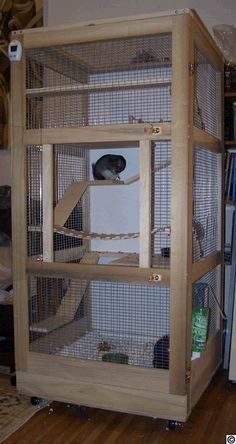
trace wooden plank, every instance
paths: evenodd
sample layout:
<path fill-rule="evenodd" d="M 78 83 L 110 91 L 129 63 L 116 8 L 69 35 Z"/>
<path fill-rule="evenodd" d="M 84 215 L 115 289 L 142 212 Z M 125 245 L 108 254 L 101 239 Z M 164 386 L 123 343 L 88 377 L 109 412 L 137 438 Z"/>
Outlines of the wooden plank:
<path fill-rule="evenodd" d="M 192 248 L 192 177 L 193 171 L 191 129 L 193 98 L 191 90 L 192 86 L 188 66 L 192 62 L 193 54 L 191 31 L 189 24 L 189 16 L 177 16 L 173 18 L 172 49 L 172 70 L 173 74 L 172 85 L 172 124 L 172 143 L 171 172 L 172 176 L 171 193 L 171 254 L 170 265 L 171 273 L 170 280 L 171 284 L 170 297 L 171 302 L 170 313 L 170 392 L 174 394 L 185 394 L 188 389 L 186 382 L 186 375 L 190 351 L 189 343 L 191 335 L 189 325 L 191 318 L 191 295 L 192 291 L 191 278 Z"/>
<path fill-rule="evenodd" d="M 56 355 L 45 356 L 45 354 L 28 352 L 28 358 L 29 372 L 35 375 L 39 373 L 46 376 L 53 376 L 53 371 L 55 370 L 55 377 L 65 378 L 70 372 L 72 380 L 73 380 L 79 376 L 81 382 L 88 382 L 96 376 L 96 383 L 103 384 L 107 382 L 107 375 L 109 374 L 113 385 L 118 387 L 129 388 L 127 387 L 151 390 L 155 392 L 164 393 L 169 393 L 169 377 L 168 370 L 150 368 L 146 368 L 141 366 L 121 365 L 88 359 L 75 358 Z M 45 361 L 47 361 L 49 365 L 45 365 Z"/>
<path fill-rule="evenodd" d="M 44 319 L 44 320 L 30 325 L 30 331 L 42 333 L 49 333 L 58 328 L 63 326 L 71 321 L 71 319 L 70 319 L 65 316 L 51 316 L 51 317 Z"/>
<path fill-rule="evenodd" d="M 101 280 L 125 282 L 132 283 L 150 285 L 161 285 L 165 286 L 170 284 L 170 270 L 166 269 L 129 267 L 104 265 L 100 264 L 96 265 L 84 264 L 50 263 L 31 262 L 27 260 L 26 267 L 27 272 L 34 275 L 59 277 L 63 276 L 65 279 L 69 278 L 89 280 Z M 159 276 L 159 279 L 154 279 L 155 276 Z"/>
<path fill-rule="evenodd" d="M 215 268 L 217 265 L 221 264 L 222 258 L 222 253 L 220 252 L 216 252 L 205 257 L 194 263 L 193 262 L 192 269 L 192 281 L 195 282 L 211 270 Z"/>
<path fill-rule="evenodd" d="M 154 128 L 160 128 L 160 133 L 153 133 L 151 125 L 144 123 L 133 124 L 113 125 L 99 125 L 76 128 L 52 128 L 32 130 L 25 130 L 24 137 L 24 142 L 26 145 L 37 144 L 80 143 L 93 143 L 97 144 L 107 142 L 121 142 L 130 141 L 137 142 L 140 140 L 169 140 L 171 137 L 171 123 L 158 123 L 153 122 L 152 124 Z"/>
<path fill-rule="evenodd" d="M 43 145 L 42 156 L 42 195 L 43 217 L 43 260 L 46 262 L 52 262 L 54 258 L 53 243 L 53 145 Z"/>
<path fill-rule="evenodd" d="M 139 266 L 143 268 L 150 268 L 151 262 L 151 141 L 145 141 L 141 140 L 140 143 L 139 153 L 140 171 L 140 178 L 139 197 L 140 195 L 139 204 L 140 208 L 139 221 L 140 232 L 139 247 Z"/>
<path fill-rule="evenodd" d="M 38 28 L 33 31 L 23 31 L 24 43 L 24 47 L 28 48 L 47 47 L 55 45 L 64 45 L 72 43 L 76 43 L 110 39 L 115 38 L 122 38 L 153 34 L 164 32 L 171 32 L 171 17 L 165 16 L 152 15 L 151 17 L 143 16 L 135 16 L 134 19 L 125 17 L 121 21 L 121 18 L 117 20 L 113 19 L 106 22 L 104 21 L 96 21 L 91 27 L 91 22 L 82 22 L 78 25 L 74 26 L 63 26 L 56 28 L 44 28 L 44 32 Z M 13 36 L 17 38 L 18 33 L 13 31 Z"/>
<path fill-rule="evenodd" d="M 193 145 L 197 145 L 215 152 L 218 153 L 222 153 L 222 144 L 221 140 L 213 136 L 198 128 L 194 127 L 193 130 Z"/>
<path fill-rule="evenodd" d="M 56 316 L 63 317 L 63 316 L 69 319 L 69 320 L 73 320 L 74 317 L 84 296 L 88 286 L 88 281 L 83 281 L 85 280 L 79 281 L 79 282 L 73 279 L 71 279 L 69 283 L 69 287 L 65 295 L 62 299 L 61 303 L 57 310 Z"/>
<path fill-rule="evenodd" d="M 163 86 L 171 86 L 171 77 L 164 77 L 157 79 L 145 79 L 129 80 L 125 79 L 124 81 L 120 80 L 119 82 L 108 82 L 100 83 L 102 82 L 88 84 L 78 85 L 53 86 L 34 88 L 26 90 L 27 97 L 38 96 L 42 97 L 49 95 L 49 96 L 54 95 L 53 96 L 65 94 L 75 94 L 86 91 L 91 92 L 100 92 L 103 90 L 109 90 L 130 88 L 150 86 L 154 87 Z M 55 62 L 55 69 L 53 65 L 50 67 L 56 71 L 57 71 L 57 67 L 60 63 L 60 59 L 63 55 L 64 59 L 67 55 L 61 51 L 57 50 L 57 56 Z M 79 82 L 81 82 L 80 76 L 76 79 L 75 74 L 75 69 L 71 69 L 74 74 L 68 73 L 68 68 L 65 67 L 63 71 L 61 68 L 61 75 L 67 72 L 67 76 L 76 80 Z M 52 51 L 50 47 L 50 56 Z M 50 65 L 47 61 L 47 67 Z M 74 64 L 76 60 L 73 58 Z"/>
<path fill-rule="evenodd" d="M 59 201 L 54 209 L 54 224 L 57 225 L 63 226 L 73 210 L 75 206 L 81 198 L 88 186 L 86 181 L 75 181 L 77 182 L 72 182 L 70 186 L 66 190 L 63 196 Z"/>
<path fill-rule="evenodd" d="M 25 193 L 26 187 L 26 172 L 25 151 L 23 141 L 25 118 L 25 102 L 24 98 L 25 94 L 25 56 L 23 52 L 22 60 L 11 65 L 11 151 L 12 173 L 12 245 L 13 249 L 12 260 L 14 295 L 14 323 L 15 345 L 15 362 L 17 370 L 27 370 L 27 354 L 29 341 L 28 320 L 28 285 L 25 267 L 25 260 L 27 252 L 26 239 L 26 228 L 27 224 L 26 217 L 26 197 Z M 22 38 L 20 35 L 19 38 L 22 44 Z"/>
<path fill-rule="evenodd" d="M 45 356 L 48 356 L 48 354 L 55 353 L 62 348 L 69 345 L 83 335 L 87 329 L 86 327 L 87 323 L 86 317 L 75 321 L 62 324 L 58 325 L 59 329 L 58 328 L 51 331 L 49 327 L 47 334 L 32 342 L 31 341 L 30 350 L 36 352 L 41 351 L 45 353 Z"/>
<path fill-rule="evenodd" d="M 87 281 L 78 281 L 71 279 L 68 284 L 68 288 L 59 306 L 55 315 L 33 324 L 31 324 L 30 329 L 32 331 L 36 331 L 41 332 L 48 333 L 72 321 L 86 292 L 89 282 Z M 86 253 L 84 257 L 81 259 L 81 263 L 93 264 L 97 263 L 99 259 L 99 255 L 96 253 Z"/>
<path fill-rule="evenodd" d="M 50 399 L 118 411 L 168 419 L 186 420 L 187 414 L 187 396 L 169 395 L 168 390 L 168 371 L 153 369 L 146 369 L 141 367 L 83 360 L 64 357 L 33 354 L 29 353 L 29 373 L 17 372 L 18 390 L 32 396 L 39 396 L 46 399 Z"/>

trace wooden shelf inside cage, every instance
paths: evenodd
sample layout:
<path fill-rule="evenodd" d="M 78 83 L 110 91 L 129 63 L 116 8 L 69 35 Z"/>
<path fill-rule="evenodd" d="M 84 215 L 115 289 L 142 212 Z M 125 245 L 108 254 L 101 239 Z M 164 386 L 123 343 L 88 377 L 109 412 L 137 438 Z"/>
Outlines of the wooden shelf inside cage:
<path fill-rule="evenodd" d="M 59 201 L 54 209 L 54 225 L 62 227 L 65 223 L 72 211 L 75 206 L 82 197 L 85 192 L 89 186 L 103 186 L 112 185 L 117 186 L 126 185 L 130 185 L 139 180 L 139 173 L 122 181 L 120 180 L 96 180 L 78 181 L 72 182 L 70 186 L 66 190 L 63 196 Z M 161 171 L 163 169 L 169 166 L 171 162 L 169 161 L 164 161 L 159 164 L 154 166 L 153 172 Z"/>
<path fill-rule="evenodd" d="M 82 84 L 76 85 L 48 87 L 44 87 L 28 89 L 26 91 L 27 96 L 39 96 L 63 94 L 74 94 L 78 92 L 82 92 L 89 91 L 93 92 L 105 90 L 134 88 L 141 87 L 141 88 L 149 86 L 151 87 L 158 86 L 171 85 L 171 80 L 168 76 L 164 78 L 155 79 L 146 79 L 114 82 L 100 83 Z"/>

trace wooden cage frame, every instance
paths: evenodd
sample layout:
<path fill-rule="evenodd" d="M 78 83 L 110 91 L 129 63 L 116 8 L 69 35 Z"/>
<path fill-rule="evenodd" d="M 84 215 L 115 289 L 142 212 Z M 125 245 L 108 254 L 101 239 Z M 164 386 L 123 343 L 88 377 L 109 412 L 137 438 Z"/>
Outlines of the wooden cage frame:
<path fill-rule="evenodd" d="M 222 90 L 223 68 L 223 59 L 212 38 L 194 11 L 186 9 L 166 13 L 84 23 L 72 27 L 48 28 L 13 32 L 13 38 L 21 41 L 23 49 L 22 61 L 12 63 L 11 89 L 12 93 L 11 119 L 12 123 L 13 253 L 15 352 L 18 391 L 33 396 L 156 417 L 185 421 L 221 362 L 221 329 L 209 340 L 199 359 L 191 360 L 191 346 L 192 284 L 218 265 L 222 264 L 222 224 L 218 234 L 220 239 L 218 251 L 192 264 L 192 231 L 193 147 L 197 145 L 203 146 L 216 153 L 222 154 L 222 128 L 219 139 L 193 126 L 194 50 L 194 42 L 198 45 L 217 68 Z M 25 130 L 25 48 L 49 47 L 56 45 L 153 34 L 171 31 L 173 49 L 172 64 L 173 68 L 172 89 L 172 124 L 155 122 L 152 128 L 145 123 L 124 125 L 104 125 L 74 128 L 61 128 Z M 152 285 L 169 285 L 171 293 L 170 324 L 170 371 L 122 365 L 29 352 L 28 273 L 36 275 L 66 277 L 82 279 L 103 279 L 139 283 L 147 283 L 153 280 Z M 53 244 L 52 145 L 58 143 L 105 142 L 139 141 L 140 154 L 144 167 L 140 179 L 141 201 L 144 209 L 140 224 L 140 258 L 139 267 L 129 267 L 102 265 L 88 263 L 74 264 L 53 262 Z M 150 199 L 146 199 L 150 190 L 150 148 L 152 140 L 172 140 L 172 204 L 171 208 L 172 230 L 170 269 L 150 268 Z M 43 199 L 45 212 L 44 229 L 44 256 L 42 262 L 27 261 L 26 234 L 26 182 L 25 145 L 43 145 L 43 179 L 47 184 L 47 197 Z M 220 210 L 218 216 L 222 221 L 222 194 L 219 198 Z M 223 172 L 223 156 L 220 157 L 219 178 Z M 223 115 L 218 119 L 220 128 Z M 221 272 L 218 278 L 221 288 Z"/>

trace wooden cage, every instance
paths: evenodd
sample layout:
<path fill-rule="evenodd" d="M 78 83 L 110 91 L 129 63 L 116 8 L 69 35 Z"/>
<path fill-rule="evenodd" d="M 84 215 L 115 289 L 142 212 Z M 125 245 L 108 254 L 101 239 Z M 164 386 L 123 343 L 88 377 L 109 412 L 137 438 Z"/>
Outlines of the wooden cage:
<path fill-rule="evenodd" d="M 21 61 L 12 62 L 13 269 L 14 279 L 14 304 L 17 386 L 19 391 L 32 396 L 173 420 L 185 421 L 221 362 L 222 230 L 222 94 L 223 60 L 213 40 L 193 10 L 180 10 L 156 15 L 138 16 L 53 29 L 48 28 L 13 32 L 13 38 L 21 42 L 23 50 Z M 117 179 L 93 180 L 91 165 L 103 155 L 116 153 L 126 158 L 126 167 Z M 195 307 L 206 308 L 209 314 L 207 343 L 201 352 L 192 352 L 192 312 Z"/>

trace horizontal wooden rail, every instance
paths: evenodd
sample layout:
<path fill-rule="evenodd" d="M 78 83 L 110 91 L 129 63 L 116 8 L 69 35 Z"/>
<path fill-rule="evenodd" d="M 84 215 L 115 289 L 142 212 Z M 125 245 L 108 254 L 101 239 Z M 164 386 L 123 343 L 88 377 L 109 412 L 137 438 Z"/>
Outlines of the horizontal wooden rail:
<path fill-rule="evenodd" d="M 116 266 L 103 265 L 101 264 L 97 265 L 79 264 L 57 263 L 45 263 L 26 261 L 26 270 L 29 274 L 41 276 L 55 277 L 62 278 L 69 278 L 87 280 L 99 280 L 124 282 L 138 284 L 145 284 L 169 286 L 170 278 L 170 273 L 169 269 L 147 268 Z"/>
<path fill-rule="evenodd" d="M 117 125 L 97 125 L 75 128 L 50 128 L 44 129 L 26 130 L 24 134 L 24 145 L 42 144 L 85 143 L 96 143 L 96 149 L 99 143 L 110 142 L 136 142 L 140 140 L 171 140 L 171 123 L 149 122 L 151 123 L 141 123 Z M 89 145 L 88 148 L 92 148 Z"/>

